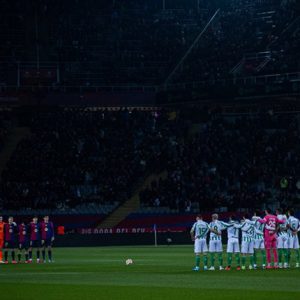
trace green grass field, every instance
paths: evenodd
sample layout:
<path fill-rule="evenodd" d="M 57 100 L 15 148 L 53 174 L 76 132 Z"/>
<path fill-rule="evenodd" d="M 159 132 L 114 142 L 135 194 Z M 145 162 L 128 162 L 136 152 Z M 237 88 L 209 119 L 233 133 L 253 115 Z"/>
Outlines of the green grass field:
<path fill-rule="evenodd" d="M 208 271 L 192 272 L 194 258 L 192 246 L 172 246 L 170 247 L 119 247 L 85 248 L 63 248 L 54 250 L 55 260 L 54 264 L 8 265 L 0 265 L 0 299 L 62 299 L 178 299 L 270 299 L 270 294 L 277 299 L 300 299 L 300 269 L 277 270 L 217 271 Z M 129 266 L 124 265 L 126 258 L 134 259 L 134 264 Z"/>

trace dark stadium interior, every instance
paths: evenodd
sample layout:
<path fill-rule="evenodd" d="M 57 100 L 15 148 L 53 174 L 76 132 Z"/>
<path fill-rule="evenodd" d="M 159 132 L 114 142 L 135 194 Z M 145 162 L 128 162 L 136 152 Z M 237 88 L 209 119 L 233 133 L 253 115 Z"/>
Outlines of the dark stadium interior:
<path fill-rule="evenodd" d="M 187 229 L 196 213 L 216 211 L 222 213 L 251 211 L 258 209 L 282 207 L 300 209 L 300 121 L 299 117 L 300 73 L 300 12 L 299 1 L 293 0 L 126 0 L 74 0 L 55 0 L 21 1 L 0 0 L 0 173 L 0 207 L 2 214 L 28 218 L 34 214 L 40 215 L 49 214 L 71 230 L 87 227 L 116 227 L 121 224 L 130 224 L 135 218 L 164 215 L 176 216 L 170 227 L 178 216 L 190 216 L 177 226 Z"/>
<path fill-rule="evenodd" d="M 300 299 L 299 275 L 300 261 L 300 0 L 0 0 L 0 300 L 49 300 L 120 299 L 165 300 L 200 299 L 231 300 Z"/>

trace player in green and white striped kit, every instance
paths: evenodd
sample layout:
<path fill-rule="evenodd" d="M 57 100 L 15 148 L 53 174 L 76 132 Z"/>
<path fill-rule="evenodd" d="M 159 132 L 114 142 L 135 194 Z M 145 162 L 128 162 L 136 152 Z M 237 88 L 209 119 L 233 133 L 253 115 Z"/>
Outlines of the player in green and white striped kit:
<path fill-rule="evenodd" d="M 300 223 L 299 219 L 295 218 L 294 216 L 294 212 L 291 208 L 288 212 L 288 239 L 288 262 L 290 265 L 291 251 L 293 248 L 296 255 L 296 268 L 300 268 L 300 261 L 299 242 L 298 233 L 300 230 Z"/>
<path fill-rule="evenodd" d="M 231 226 L 227 228 L 227 234 L 228 238 L 227 245 L 227 265 L 226 270 L 231 270 L 232 261 L 233 253 L 235 254 L 237 269 L 238 270 L 240 270 L 240 255 L 239 234 L 239 228 L 234 225 L 238 225 L 237 221 L 236 221 L 234 216 L 229 217 L 229 223 Z"/>
<path fill-rule="evenodd" d="M 210 266 L 209 270 L 214 271 L 215 269 L 215 256 L 216 252 L 218 254 L 219 266 L 219 270 L 223 270 L 223 259 L 222 254 L 223 250 L 222 243 L 221 231 L 227 229 L 227 227 L 232 226 L 229 224 L 218 220 L 218 214 L 213 214 L 212 217 L 212 221 L 209 225 L 210 231 L 211 229 L 209 243 L 209 248 L 211 263 L 211 268 Z"/>
<path fill-rule="evenodd" d="M 254 239 L 255 229 L 254 222 L 250 221 L 248 215 L 246 214 L 243 218 L 243 222 L 239 225 L 235 225 L 236 227 L 241 229 L 242 233 L 242 243 L 241 247 L 242 259 L 242 270 L 246 270 L 246 260 L 247 256 L 250 256 L 250 260 L 249 269 L 253 269 L 254 261 L 254 256 L 253 258 L 254 250 Z"/>
<path fill-rule="evenodd" d="M 282 215 L 282 210 L 283 209 L 280 208 L 276 209 L 276 211 L 277 219 L 282 220 L 286 222 L 283 224 L 278 224 L 277 237 L 278 235 L 277 239 L 278 259 L 278 267 L 281 268 L 287 268 L 288 266 L 288 239 L 289 241 L 287 230 L 287 216 L 283 214 Z M 282 259 L 284 256 L 284 265 Z"/>
<path fill-rule="evenodd" d="M 199 271 L 200 267 L 200 256 L 201 252 L 203 255 L 203 260 L 204 270 L 207 270 L 207 235 L 210 231 L 208 224 L 208 223 L 204 222 L 201 215 L 196 216 L 196 221 L 193 226 L 190 232 L 192 240 L 194 241 L 194 251 L 196 258 L 196 264 L 194 268 L 192 269 L 195 271 Z"/>
<path fill-rule="evenodd" d="M 253 218 L 252 216 L 252 221 L 256 223 L 254 223 L 255 228 L 254 239 L 254 264 L 253 266 L 255 270 L 257 267 L 257 255 L 259 251 L 261 252 L 262 262 L 262 268 L 265 269 L 266 265 L 266 254 L 264 240 L 264 226 L 266 225 L 257 221 L 261 218 L 257 215 L 259 215 L 259 212 L 255 212 Z"/>

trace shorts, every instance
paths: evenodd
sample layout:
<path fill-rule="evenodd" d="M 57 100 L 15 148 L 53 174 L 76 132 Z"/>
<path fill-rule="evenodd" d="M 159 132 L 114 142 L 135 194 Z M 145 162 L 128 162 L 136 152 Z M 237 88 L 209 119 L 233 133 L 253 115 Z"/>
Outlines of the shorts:
<path fill-rule="evenodd" d="M 240 251 L 239 240 L 236 238 L 229 238 L 227 244 L 227 253 L 239 253 Z"/>
<path fill-rule="evenodd" d="M 277 248 L 282 249 L 288 249 L 289 246 L 288 241 L 289 241 L 288 238 L 287 234 L 280 234 L 279 236 L 278 234 L 277 243 Z"/>
<path fill-rule="evenodd" d="M 297 235 L 293 236 L 292 236 L 288 238 L 288 248 L 291 249 L 299 249 L 299 239 Z"/>
<path fill-rule="evenodd" d="M 30 241 L 30 247 L 35 248 L 40 248 L 41 246 L 41 241 L 39 240 L 33 240 L 35 241 Z"/>
<path fill-rule="evenodd" d="M 15 241 L 5 241 L 4 246 L 5 249 L 15 249 L 16 248 L 16 244 Z"/>
<path fill-rule="evenodd" d="M 27 250 L 29 249 L 29 242 L 27 241 L 28 242 L 23 242 L 19 243 L 19 250 L 24 250 L 22 249 Z"/>
<path fill-rule="evenodd" d="M 206 253 L 208 251 L 207 246 L 206 240 L 204 239 L 196 239 L 194 243 L 194 253 Z"/>
<path fill-rule="evenodd" d="M 264 239 L 258 239 L 260 240 L 256 239 L 258 240 L 254 240 L 254 249 L 265 249 L 265 246 Z"/>
<path fill-rule="evenodd" d="M 221 252 L 223 251 L 222 244 L 221 240 L 210 240 L 209 243 L 209 252 Z"/>
<path fill-rule="evenodd" d="M 253 254 L 254 252 L 254 241 L 249 241 L 251 242 L 245 241 L 243 241 L 241 247 L 241 253 L 244 254 Z"/>
<path fill-rule="evenodd" d="M 47 240 L 42 240 L 41 243 L 42 247 L 51 247 L 53 243 L 51 240 L 52 239 L 45 239 Z"/>

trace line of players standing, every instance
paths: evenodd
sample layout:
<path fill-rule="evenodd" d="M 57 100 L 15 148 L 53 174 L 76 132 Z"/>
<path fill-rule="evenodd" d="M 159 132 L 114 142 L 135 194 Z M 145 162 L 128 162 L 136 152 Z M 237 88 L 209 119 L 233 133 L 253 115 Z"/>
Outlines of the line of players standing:
<path fill-rule="evenodd" d="M 215 253 L 218 257 L 219 263 L 219 269 L 223 271 L 223 258 L 222 231 L 227 229 L 227 265 L 226 270 L 230 270 L 232 265 L 233 255 L 235 256 L 237 270 L 246 269 L 246 261 L 249 257 L 249 262 L 248 269 L 257 269 L 257 254 L 260 253 L 262 260 L 262 268 L 286 268 L 290 267 L 291 255 L 292 248 L 296 255 L 296 267 L 300 268 L 300 257 L 298 233 L 300 230 L 300 221 L 294 217 L 294 212 L 291 208 L 287 213 L 287 216 L 283 214 L 281 209 L 276 209 L 276 215 L 271 214 L 271 211 L 267 208 L 264 219 L 259 217 L 259 212 L 255 213 L 251 220 L 248 215 L 245 215 L 239 223 L 234 216 L 230 217 L 229 222 L 220 221 L 217 214 L 213 214 L 211 223 L 204 222 L 201 215 L 198 215 L 194 224 L 191 230 L 191 237 L 194 242 L 194 252 L 196 256 L 196 265 L 193 270 L 200 271 L 200 254 L 203 254 L 203 266 L 205 270 L 215 270 Z M 208 264 L 207 251 L 210 255 L 210 268 L 208 269 Z M 241 231 L 242 238 L 240 251 L 240 236 L 239 231 Z M 209 233 L 209 247 L 207 247 L 207 237 Z M 272 261 L 272 253 L 273 255 L 273 264 Z M 241 260 L 240 253 L 242 254 Z"/>
<path fill-rule="evenodd" d="M 28 225 L 23 222 L 18 225 L 15 223 L 13 217 L 8 218 L 7 222 L 4 222 L 2 216 L 0 216 L 0 263 L 9 263 L 9 251 L 11 254 L 11 263 L 15 264 L 22 261 L 22 255 L 24 255 L 24 263 L 32 263 L 33 259 L 33 249 L 36 249 L 36 259 L 37 263 L 46 262 L 46 249 L 48 253 L 48 263 L 52 262 L 52 245 L 55 238 L 54 233 L 54 227 L 53 223 L 49 221 L 49 216 L 45 216 L 42 222 L 38 222 L 38 217 L 34 217 Z M 42 260 L 40 257 L 40 252 L 42 252 Z M 16 258 L 16 252 L 18 248 L 17 259 Z"/>

